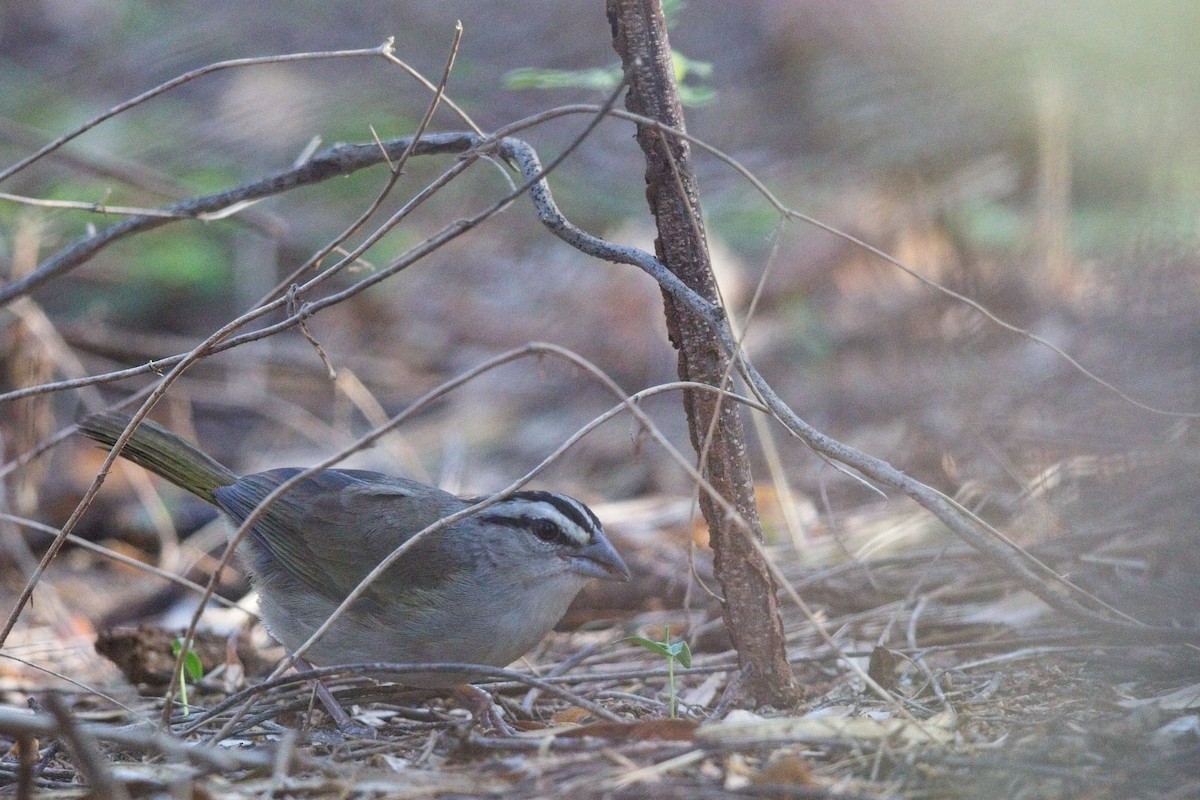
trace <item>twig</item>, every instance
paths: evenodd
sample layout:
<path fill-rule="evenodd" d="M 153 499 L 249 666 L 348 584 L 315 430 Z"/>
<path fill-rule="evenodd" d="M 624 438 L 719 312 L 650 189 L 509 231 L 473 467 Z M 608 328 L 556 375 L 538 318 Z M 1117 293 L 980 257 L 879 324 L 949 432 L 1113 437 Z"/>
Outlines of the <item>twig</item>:
<path fill-rule="evenodd" d="M 38 751 L 36 738 L 30 732 L 23 732 L 18 735 L 15 745 L 18 751 L 18 767 L 16 775 L 16 800 L 30 800 L 33 796 L 35 773 Z"/>
<path fill-rule="evenodd" d="M 204 587 L 182 576 L 165 570 L 73 534 L 68 534 L 67 540 L 76 546 L 93 552 L 102 557 L 177 585 L 203 595 Z M 0 511 L 0 520 L 13 523 L 52 537 L 58 535 L 60 529 L 32 520 Z M 220 596 L 214 598 L 218 603 L 231 607 L 236 607 L 237 603 Z"/>
<path fill-rule="evenodd" d="M 436 87 L 401 61 L 393 57 L 389 59 L 420 79 L 434 94 L 413 135 L 395 163 L 391 160 L 388 147 L 376 137 L 376 145 L 388 165 L 390 174 L 388 180 L 371 205 L 338 236 L 319 249 L 316 253 L 284 279 L 261 300 L 256 305 L 266 303 L 283 291 L 315 264 L 319 263 L 330 253 L 335 251 L 356 231 L 360 229 L 381 206 L 403 173 L 403 169 L 419 143 L 440 103 L 449 102 L 445 97 L 445 88 L 448 81 L 461 43 L 462 25 L 457 23 L 447 60 L 440 80 Z M 343 265 L 351 263 L 403 217 L 394 214 L 389 222 L 350 253 L 345 254 L 340 263 L 331 269 L 327 275 L 335 274 Z M 334 372 L 327 360 L 323 358 L 330 372 Z"/>
<path fill-rule="evenodd" d="M 427 89 L 434 92 L 438 91 L 433 84 L 418 71 L 396 56 L 394 50 L 383 54 L 385 59 L 398 66 L 419 82 Z M 453 111 L 478 135 L 485 135 L 482 130 L 461 107 L 448 97 L 443 96 L 442 102 Z M 461 21 L 456 21 L 456 42 L 455 46 L 457 50 L 457 41 L 461 36 L 462 28 Z"/>
<path fill-rule="evenodd" d="M 104 215 L 182 217 L 179 214 L 164 210 L 123 206 L 111 206 L 99 201 L 94 202 L 59 200 L 51 200 L 27 197 L 4 192 L 0 192 L 0 200 L 37 207 L 63 209 L 82 210 Z"/>
<path fill-rule="evenodd" d="M 298 732 L 290 729 L 283 733 L 277 744 L 270 782 L 262 794 L 265 799 L 276 797 L 288 777 L 298 740 Z"/>
<path fill-rule="evenodd" d="M 0 652 L 0 658 L 6 659 L 15 662 L 76 687 L 89 694 L 98 697 L 127 712 L 132 716 L 136 716 L 137 712 L 111 695 L 101 690 L 58 672 L 7 652 Z M 92 649 L 89 642 L 88 649 Z"/>
<path fill-rule="evenodd" d="M 211 748 L 188 744 L 174 737 L 145 729 L 135 730 L 125 726 L 113 726 L 85 723 L 75 723 L 77 730 L 94 741 L 104 741 L 142 753 L 168 756 L 191 764 L 207 772 L 224 773 L 240 769 L 269 768 L 274 761 L 270 754 L 259 750 L 229 750 L 221 748 Z M 61 731 L 55 718 L 46 714 L 28 714 L 12 708 L 0 707 L 0 732 L 14 737 L 26 734 L 44 738 L 56 735 Z"/>
<path fill-rule="evenodd" d="M 906 627 L 906 640 L 913 653 L 911 657 L 928 681 L 933 691 L 945 708 L 951 707 L 938 679 L 932 672 L 918 648 L 916 635 L 917 623 L 928 602 L 928 595 L 922 595 L 917 601 L 913 608 Z"/>
<path fill-rule="evenodd" d="M 57 726 L 57 732 L 65 741 L 74 758 L 76 765 L 98 795 L 115 800 L 131 800 L 124 784 L 113 779 L 96 744 L 95 738 L 87 731 L 78 726 L 68 707 L 59 694 L 51 692 L 45 695 L 42 702 L 54 719 Z"/>
<path fill-rule="evenodd" d="M 739 513 L 734 520 L 708 492 L 699 492 L 698 504 L 709 529 L 715 576 L 720 582 L 724 600 L 720 606 L 726 628 L 742 662 L 751 666 L 746 679 L 747 693 L 760 702 L 787 707 L 804 695 L 787 661 L 784 628 L 774 577 L 761 548 L 762 533 L 742 418 L 736 406 L 724 403 L 721 395 L 687 392 L 682 398 L 691 442 L 699 457 L 698 470 Z M 701 218 L 700 193 L 687 143 L 640 124 L 635 135 L 645 161 L 646 199 L 658 233 L 654 247 L 665 267 L 704 299 L 723 307 Z M 612 43 L 630 87 L 625 107 L 682 129 L 684 118 L 671 61 L 671 49 L 662 4 L 653 0 L 607 0 L 606 9 L 612 32 Z M 689 312 L 690 306 L 664 290 L 665 318 L 668 336 L 677 353 L 679 375 L 683 378 L 722 387 L 728 386 L 742 349 L 723 318 L 718 326 Z M 727 334 L 735 343 L 727 347 L 721 334 Z"/>
<path fill-rule="evenodd" d="M 323 678 L 345 675 L 395 676 L 402 684 L 403 676 L 414 673 L 444 673 L 457 676 L 466 673 L 497 680 L 511 681 L 533 688 L 577 706 L 602 719 L 617 722 L 622 721 L 622 717 L 591 701 L 554 683 L 520 672 L 488 665 L 452 662 L 438 663 L 402 663 L 369 662 L 313 668 L 287 675 L 273 677 L 261 683 L 230 696 L 198 717 L 188 719 L 189 724 L 179 732 L 181 736 L 193 733 L 221 713 L 241 705 L 273 689 Z M 220 741 L 238 717 L 234 716 L 210 741 Z"/>
<path fill-rule="evenodd" d="M 377 47 L 366 49 L 299 53 L 262 57 L 234 59 L 215 63 L 187 72 L 117 105 L 84 123 L 75 129 L 59 137 L 0 173 L 0 182 L 4 181 L 68 142 L 109 119 L 152 98 L 205 75 L 226 69 L 311 60 L 371 56 L 386 56 L 393 51 L 394 40 L 390 38 Z"/>

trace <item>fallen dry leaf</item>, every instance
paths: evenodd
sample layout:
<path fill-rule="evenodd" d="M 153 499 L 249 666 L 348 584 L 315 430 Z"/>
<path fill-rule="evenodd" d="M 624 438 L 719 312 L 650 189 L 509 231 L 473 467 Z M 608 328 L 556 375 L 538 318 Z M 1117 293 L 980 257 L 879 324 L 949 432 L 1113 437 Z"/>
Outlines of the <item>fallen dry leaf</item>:
<path fill-rule="evenodd" d="M 694 733 L 697 741 L 712 744 L 733 745 L 756 741 L 869 740 L 895 739 L 906 745 L 941 743 L 950 741 L 953 737 L 957 719 L 953 712 L 947 710 L 923 721 L 914 722 L 898 717 L 883 718 L 814 716 L 747 719 L 740 717 L 722 722 L 703 725 Z"/>

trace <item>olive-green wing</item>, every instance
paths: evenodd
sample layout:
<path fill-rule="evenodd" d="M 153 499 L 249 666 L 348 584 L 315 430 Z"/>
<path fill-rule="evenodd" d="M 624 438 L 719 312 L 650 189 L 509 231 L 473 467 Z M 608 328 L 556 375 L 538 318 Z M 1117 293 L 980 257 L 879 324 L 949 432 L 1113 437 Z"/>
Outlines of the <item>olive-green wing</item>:
<path fill-rule="evenodd" d="M 285 575 L 297 579 L 319 594 L 339 603 L 372 569 L 413 534 L 466 504 L 458 498 L 415 482 L 376 473 L 354 470 L 326 470 L 303 480 L 274 501 L 248 534 L 253 570 L 265 584 Z M 469 566 L 461 547 L 448 548 L 440 530 L 420 541 L 370 587 L 363 599 L 382 603 L 386 594 L 427 591 Z M 269 493 L 302 470 L 289 468 L 248 475 L 214 492 L 217 504 L 240 523 Z"/>

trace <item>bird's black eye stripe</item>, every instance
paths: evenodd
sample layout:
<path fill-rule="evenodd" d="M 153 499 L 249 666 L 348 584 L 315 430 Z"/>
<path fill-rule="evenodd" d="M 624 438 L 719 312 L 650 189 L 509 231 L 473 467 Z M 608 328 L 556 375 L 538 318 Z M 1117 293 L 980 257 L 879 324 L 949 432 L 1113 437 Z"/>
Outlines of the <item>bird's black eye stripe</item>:
<path fill-rule="evenodd" d="M 528 530 L 539 540 L 550 543 L 567 544 L 574 544 L 563 531 L 559 524 L 550 519 L 526 516 L 513 517 L 492 514 L 479 516 L 481 520 L 491 524 L 500 525 L 518 530 Z"/>
<path fill-rule="evenodd" d="M 532 534 L 541 541 L 565 547 L 583 547 L 603 538 L 601 523 L 585 505 L 564 495 L 540 491 L 515 492 L 478 516 L 480 521 Z M 464 498 L 471 502 L 475 500 Z"/>
<path fill-rule="evenodd" d="M 533 490 L 516 492 L 512 495 L 510 499 L 521 499 L 536 502 L 546 503 L 554 508 L 568 520 L 591 535 L 602 528 L 600 521 L 591 510 L 581 503 L 561 495 L 544 491 Z"/>

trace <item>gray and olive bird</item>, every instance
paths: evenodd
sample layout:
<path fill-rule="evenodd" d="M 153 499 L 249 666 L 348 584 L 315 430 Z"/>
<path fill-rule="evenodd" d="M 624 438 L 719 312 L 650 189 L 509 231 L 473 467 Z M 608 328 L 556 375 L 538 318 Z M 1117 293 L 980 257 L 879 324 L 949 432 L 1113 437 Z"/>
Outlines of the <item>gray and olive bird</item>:
<path fill-rule="evenodd" d="M 526 653 L 561 619 L 571 601 L 590 579 L 626 581 L 630 571 L 604 534 L 599 520 L 585 504 L 564 495 L 542 491 L 519 491 L 476 513 L 427 534 L 372 583 L 304 656 L 318 665 L 369 662 L 433 664 L 450 662 L 505 666 Z M 302 480 L 273 502 L 249 531 L 239 551 L 259 593 L 261 617 L 271 635 L 292 653 L 305 642 L 373 568 L 418 531 L 476 502 L 415 481 L 362 470 L 326 469 Z M 270 492 L 303 470 L 291 467 L 240 476 L 176 435 L 150 422 L 141 422 L 121 455 L 215 506 L 239 525 Z M 111 448 L 130 418 L 108 411 L 85 418 L 78 426 L 85 435 Z M 467 682 L 471 674 L 411 673 L 395 679 L 408 686 L 437 689 Z"/>

